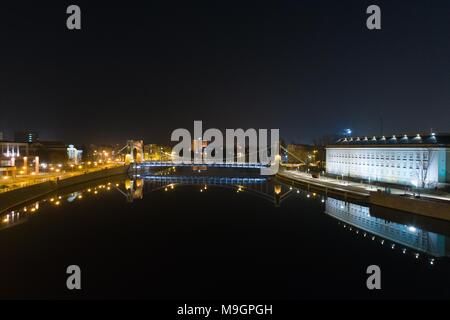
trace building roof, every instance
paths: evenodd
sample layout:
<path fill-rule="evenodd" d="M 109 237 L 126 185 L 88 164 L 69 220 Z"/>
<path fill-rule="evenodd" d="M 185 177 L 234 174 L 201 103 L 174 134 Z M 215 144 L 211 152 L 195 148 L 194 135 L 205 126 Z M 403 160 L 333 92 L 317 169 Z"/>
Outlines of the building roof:
<path fill-rule="evenodd" d="M 450 134 L 438 134 L 432 133 L 430 134 L 418 134 L 412 135 L 404 134 L 400 135 L 382 136 L 377 136 L 369 137 L 365 136 L 361 137 L 350 137 L 342 138 L 338 140 L 333 144 L 326 146 L 329 147 L 354 146 L 380 147 L 381 146 L 385 147 L 390 146 L 414 146 L 421 145 L 444 146 L 450 146 Z"/>
<path fill-rule="evenodd" d="M 19 142 L 7 140 L 0 140 L 0 144 L 3 145 L 7 145 L 7 144 L 11 145 L 20 146 L 28 146 L 28 143 L 24 142 Z"/>
<path fill-rule="evenodd" d="M 37 147 L 41 146 L 46 147 L 67 147 L 67 146 L 64 142 L 60 141 L 39 141 L 31 143 L 30 142 L 30 147 Z"/>

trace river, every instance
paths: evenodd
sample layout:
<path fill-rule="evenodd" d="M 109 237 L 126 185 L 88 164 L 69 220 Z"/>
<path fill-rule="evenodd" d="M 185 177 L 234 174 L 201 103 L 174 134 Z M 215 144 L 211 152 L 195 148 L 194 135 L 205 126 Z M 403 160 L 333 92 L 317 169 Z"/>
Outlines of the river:
<path fill-rule="evenodd" d="M 138 298 L 161 299 L 273 299 L 363 298 L 450 298 L 450 223 L 356 204 L 291 187 L 272 178 L 256 177 L 237 178 L 214 176 L 180 175 L 170 171 L 154 176 L 117 177 L 77 186 L 1 214 L 0 245 L 0 298 Z M 66 289 L 66 267 L 77 264 L 81 269 L 82 290 L 76 292 Z M 366 285 L 368 265 L 379 265 L 381 272 L 381 290 L 368 290 Z"/>

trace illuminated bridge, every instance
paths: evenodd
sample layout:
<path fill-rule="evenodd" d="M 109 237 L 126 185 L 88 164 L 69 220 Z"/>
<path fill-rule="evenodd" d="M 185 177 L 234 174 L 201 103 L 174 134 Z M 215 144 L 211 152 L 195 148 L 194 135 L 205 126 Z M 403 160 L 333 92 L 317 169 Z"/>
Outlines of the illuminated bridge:
<path fill-rule="evenodd" d="M 164 162 L 148 161 L 144 161 L 140 163 L 134 163 L 132 168 L 139 169 L 143 168 L 160 167 L 197 167 L 220 168 L 232 168 L 255 169 L 259 169 L 270 166 L 269 165 L 258 163 L 235 162 L 227 163 L 202 163 L 186 162 L 182 163 L 176 162 Z"/>
<path fill-rule="evenodd" d="M 199 160 L 187 161 L 150 161 L 144 159 L 143 144 L 144 146 L 143 140 L 128 140 L 126 145 L 118 151 L 118 154 L 125 154 L 125 163 L 130 165 L 130 169 L 135 172 L 140 170 L 144 171 L 153 168 L 185 167 L 189 167 L 201 169 L 214 168 L 225 168 L 248 169 L 258 169 L 269 168 L 272 166 L 277 166 L 280 162 L 280 155 L 275 156 L 275 162 L 270 163 L 252 162 L 245 162 L 233 161 L 226 160 L 222 162 L 210 163 L 206 161 L 195 162 Z"/>

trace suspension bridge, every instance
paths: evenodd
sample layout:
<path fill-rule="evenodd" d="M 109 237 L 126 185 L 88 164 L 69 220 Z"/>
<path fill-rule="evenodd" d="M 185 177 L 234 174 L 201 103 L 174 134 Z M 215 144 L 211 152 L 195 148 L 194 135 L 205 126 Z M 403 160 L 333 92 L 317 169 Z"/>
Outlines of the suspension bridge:
<path fill-rule="evenodd" d="M 145 160 L 143 149 L 144 144 L 142 140 L 128 140 L 126 145 L 117 152 L 125 155 L 125 163 L 130 164 L 132 169 L 136 170 L 153 168 L 176 167 L 188 167 L 211 168 L 225 168 L 248 169 L 258 169 L 270 167 L 271 163 L 237 161 L 236 159 L 226 159 L 222 162 L 202 161 L 195 160 L 189 161 L 155 161 Z M 294 159 L 298 160 L 298 163 L 282 163 L 278 154 L 275 158 L 282 167 L 289 168 L 296 168 L 307 165 L 304 161 L 300 159 L 282 146 L 280 146 L 281 151 L 284 152 Z M 165 154 L 168 158 L 172 158 L 172 154 Z"/>

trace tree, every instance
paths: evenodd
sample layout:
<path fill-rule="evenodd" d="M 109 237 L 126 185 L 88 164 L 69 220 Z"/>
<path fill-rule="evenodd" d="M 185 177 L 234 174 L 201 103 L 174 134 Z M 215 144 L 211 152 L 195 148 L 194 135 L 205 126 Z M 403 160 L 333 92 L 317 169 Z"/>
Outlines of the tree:
<path fill-rule="evenodd" d="M 416 166 L 418 185 L 422 188 L 429 186 L 428 178 L 429 176 L 429 167 L 430 165 L 433 161 L 435 154 L 435 153 L 432 148 L 428 148 L 424 151 L 420 153 L 419 157 L 416 156 Z"/>
<path fill-rule="evenodd" d="M 339 138 L 340 137 L 334 134 L 327 134 L 320 137 L 317 137 L 313 139 L 313 144 L 317 153 L 314 154 L 316 163 L 320 169 L 321 169 L 325 168 L 326 154 L 325 149 L 327 145 L 335 144 L 336 142 Z"/>
<path fill-rule="evenodd" d="M 320 137 L 317 137 L 313 139 L 313 145 L 318 148 L 324 147 L 328 145 L 336 143 L 336 142 L 339 138 L 339 136 L 332 134 L 328 134 Z"/>

